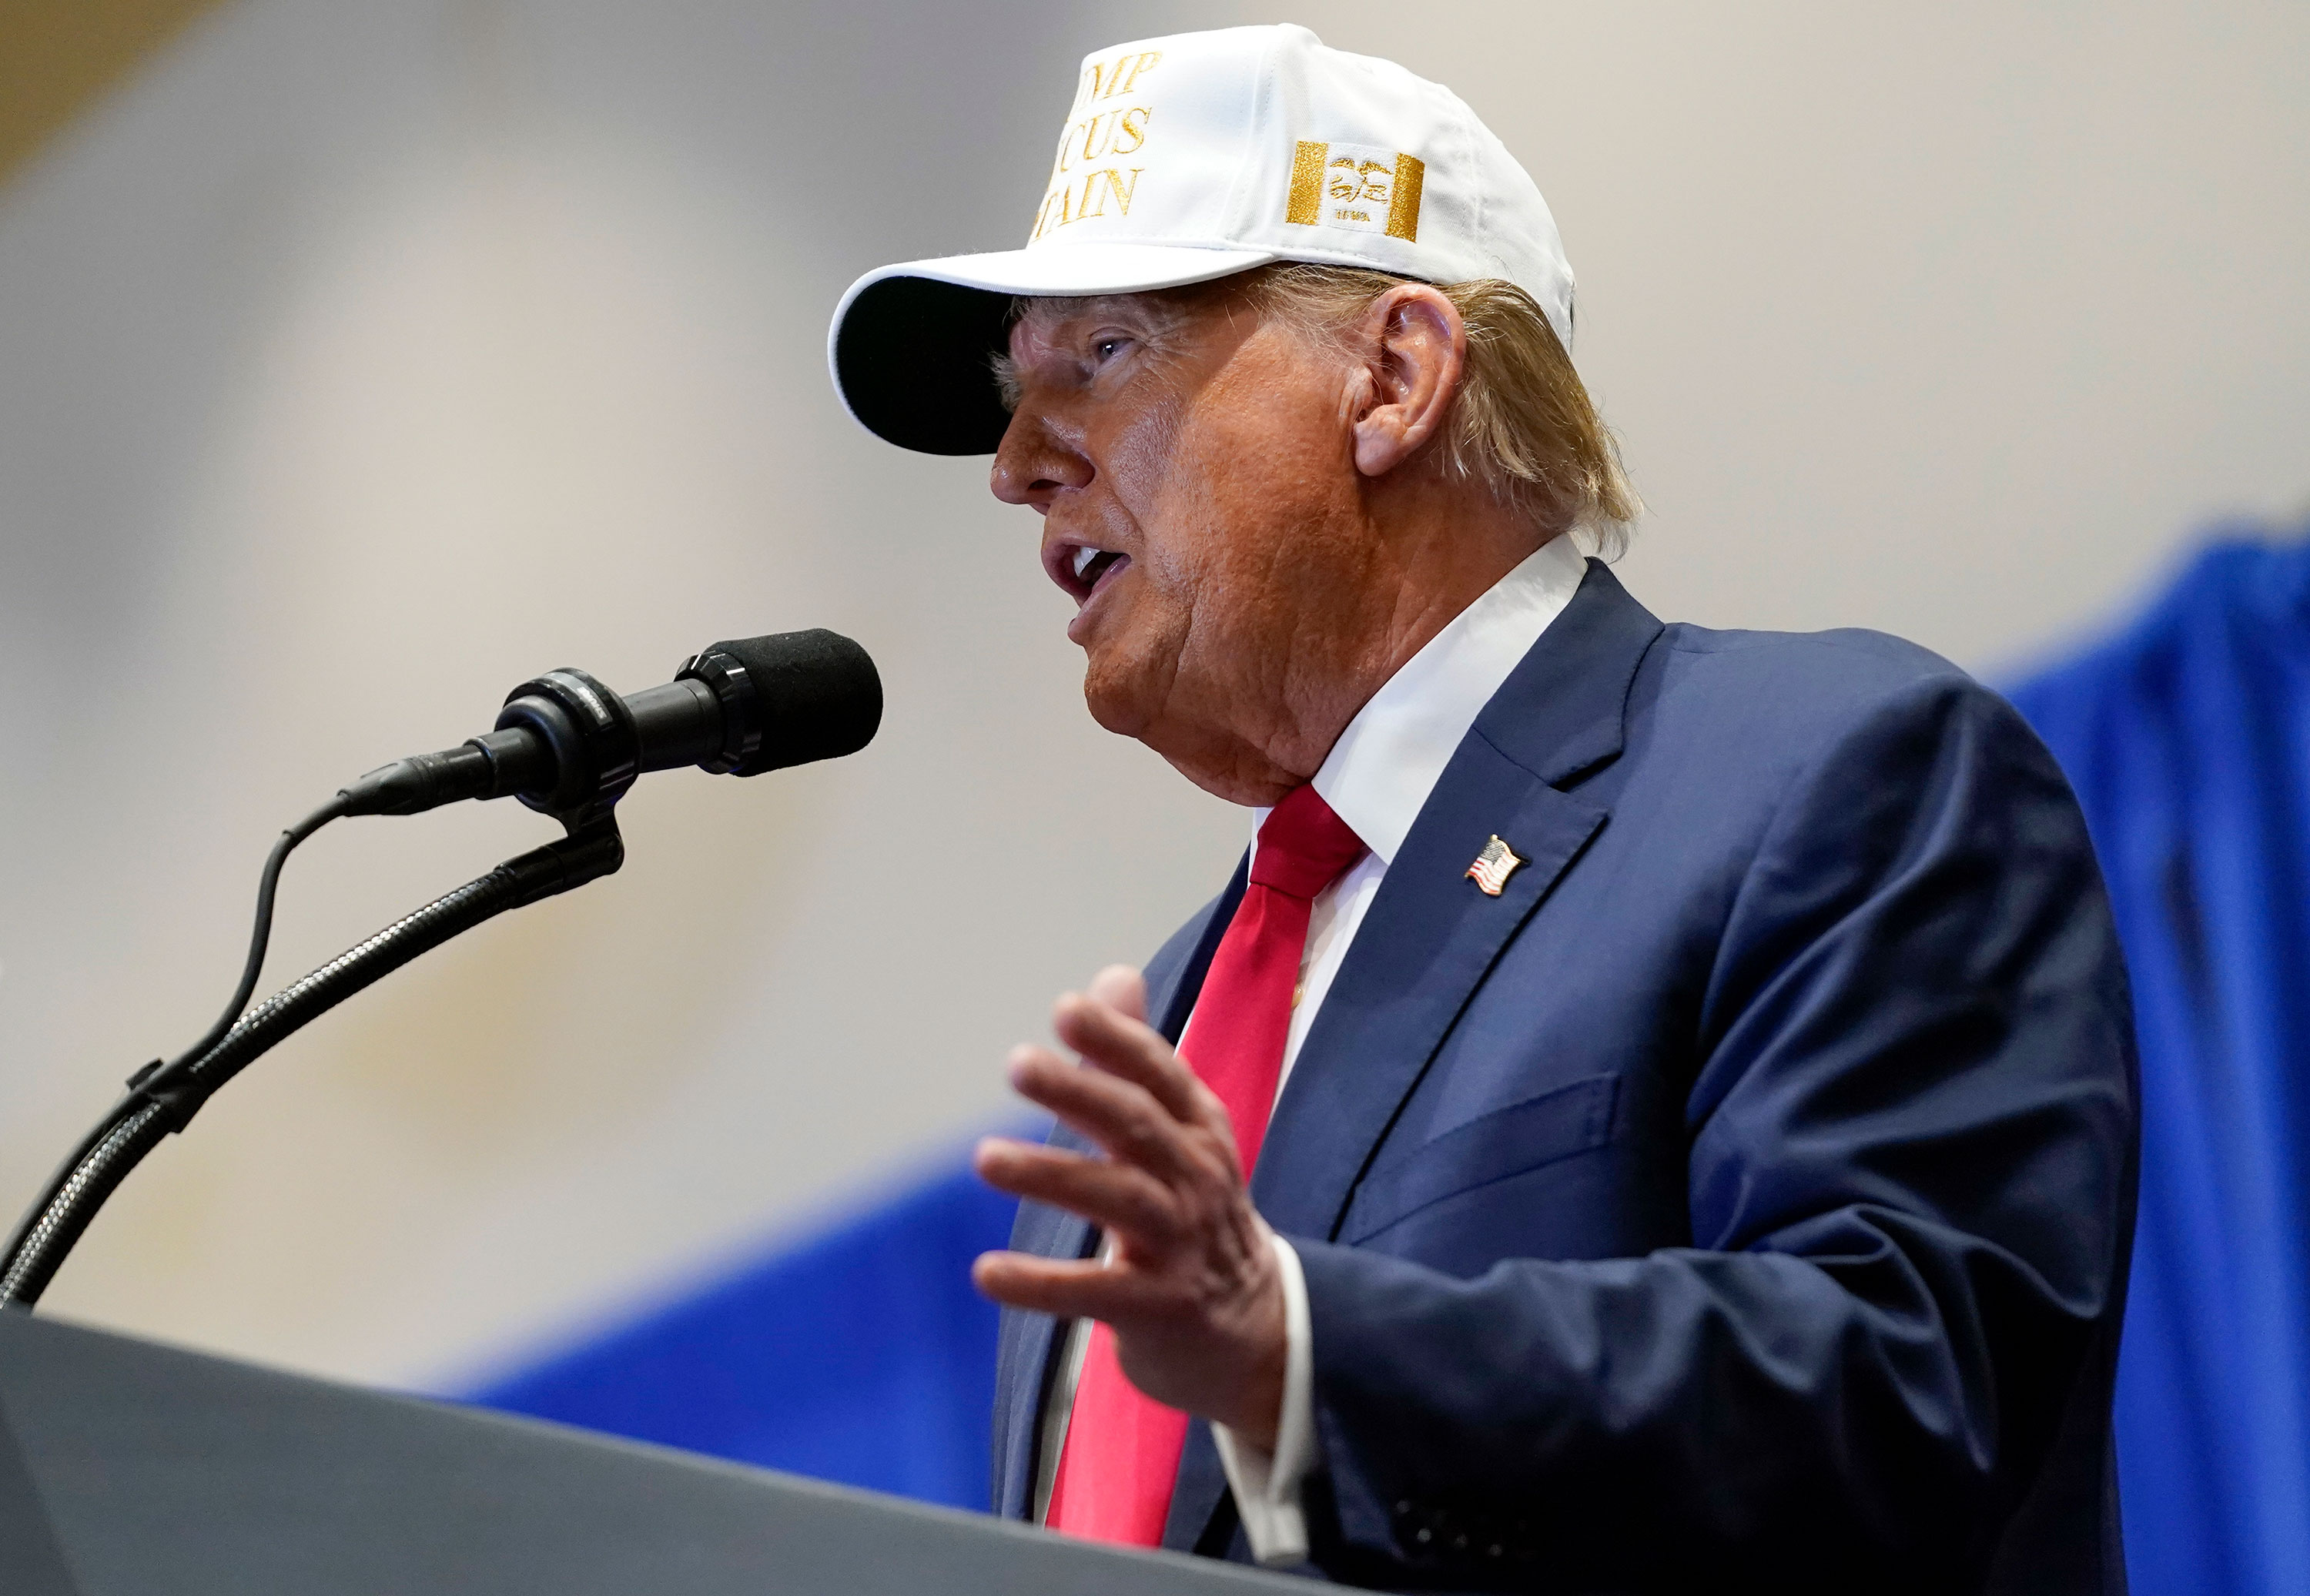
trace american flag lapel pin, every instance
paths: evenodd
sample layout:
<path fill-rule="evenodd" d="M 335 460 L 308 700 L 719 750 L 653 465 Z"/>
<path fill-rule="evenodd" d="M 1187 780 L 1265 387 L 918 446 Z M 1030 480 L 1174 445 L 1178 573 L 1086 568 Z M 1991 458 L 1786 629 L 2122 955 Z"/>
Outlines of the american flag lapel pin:
<path fill-rule="evenodd" d="M 1516 868 L 1526 863 L 1498 835 L 1493 834 L 1465 873 L 1466 879 L 1473 880 L 1483 893 L 1496 898 L 1501 895 L 1507 879 Z"/>

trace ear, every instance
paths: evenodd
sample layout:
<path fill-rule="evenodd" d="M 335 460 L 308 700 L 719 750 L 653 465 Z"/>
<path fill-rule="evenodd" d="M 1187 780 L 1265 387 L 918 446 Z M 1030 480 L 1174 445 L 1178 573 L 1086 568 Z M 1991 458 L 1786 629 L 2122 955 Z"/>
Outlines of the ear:
<path fill-rule="evenodd" d="M 1372 303 L 1359 329 L 1359 346 L 1366 366 L 1359 375 L 1351 420 L 1355 465 L 1366 477 L 1381 477 L 1417 454 L 1438 433 L 1465 377 L 1466 331 L 1461 315 L 1444 293 L 1429 284 L 1406 283 L 1389 290 Z"/>

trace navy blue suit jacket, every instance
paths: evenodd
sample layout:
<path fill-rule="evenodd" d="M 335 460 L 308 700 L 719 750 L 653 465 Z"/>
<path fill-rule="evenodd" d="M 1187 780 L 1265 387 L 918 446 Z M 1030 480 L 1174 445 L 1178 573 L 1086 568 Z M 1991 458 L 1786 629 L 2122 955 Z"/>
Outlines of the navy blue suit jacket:
<path fill-rule="evenodd" d="M 1261 1211 L 1301 1253 L 1311 1305 L 1320 1478 L 1310 1489 L 1312 1574 L 1376 1587 L 1623 1591 L 1773 1588 L 2036 1592 L 2122 1592 L 2109 1405 L 2133 1208 L 2138 1101 L 2127 988 L 2106 896 L 2074 799 L 2045 750 L 2005 703 L 1936 655 L 1878 634 L 1768 635 L 1662 625 L 1594 561 L 1577 594 L 1476 720 L 1393 862 L 1278 1101 L 1252 1188 Z M 1048 1318 L 1004 1316 L 994 1430 L 996 1510 L 1028 1513 L 1056 1337 Z M 1183 1462 L 1166 1544 L 1241 1558 L 1247 1554 L 1207 1425 L 1196 1422 Z M 1150 964 L 1151 1014 L 1176 1039 L 1242 888 L 1242 872 Z M 1026 1204 L 1012 1245 L 1044 1255 L 1082 1256 L 1092 1242 L 1083 1221 Z M 1492 833 L 1529 861 L 1490 898 L 1463 873 Z"/>

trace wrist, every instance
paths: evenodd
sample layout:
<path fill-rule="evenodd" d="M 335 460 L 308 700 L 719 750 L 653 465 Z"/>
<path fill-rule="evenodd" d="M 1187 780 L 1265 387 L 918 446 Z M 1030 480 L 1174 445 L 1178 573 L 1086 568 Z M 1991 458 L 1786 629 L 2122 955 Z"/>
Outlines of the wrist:
<path fill-rule="evenodd" d="M 1215 1421 L 1226 1425 L 1241 1441 L 1267 1453 L 1275 1451 L 1289 1372 L 1289 1323 L 1284 1286 L 1275 1254 L 1276 1240 L 1262 1223 L 1258 1264 L 1244 1313 L 1243 1375 L 1236 1383 L 1229 1413 L 1211 1416 Z"/>
<path fill-rule="evenodd" d="M 1285 1305 L 1287 1356 L 1280 1415 L 1273 1440 L 1238 1434 L 1224 1425 L 1214 1426 L 1214 1441 L 1255 1558 L 1266 1566 L 1289 1566 L 1306 1561 L 1309 1545 L 1304 1493 L 1308 1477 L 1317 1463 L 1312 1418 L 1312 1323 L 1298 1250 L 1272 1231 L 1267 1237 L 1276 1262 Z"/>

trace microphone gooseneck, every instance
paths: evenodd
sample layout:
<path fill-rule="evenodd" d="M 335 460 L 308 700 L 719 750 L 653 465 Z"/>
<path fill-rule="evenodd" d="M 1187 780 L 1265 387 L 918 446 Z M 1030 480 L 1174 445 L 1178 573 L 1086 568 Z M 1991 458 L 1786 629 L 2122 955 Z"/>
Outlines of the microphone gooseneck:
<path fill-rule="evenodd" d="M 827 630 L 809 630 L 716 644 L 683 662 L 672 682 L 622 698 L 581 670 L 550 671 L 510 693 L 491 733 L 439 753 L 419 755 L 367 773 L 280 837 L 261 876 L 255 925 L 240 983 L 221 1016 L 195 1045 L 169 1062 L 155 1060 L 130 1077 L 127 1092 L 67 1158 L 0 1249 L 0 1308 L 33 1306 L 98 1210 L 153 1147 L 185 1126 L 216 1090 L 282 1039 L 395 969 L 488 919 L 617 872 L 625 855 L 613 806 L 641 773 L 692 763 L 712 773 L 749 776 L 857 751 L 876 733 L 883 701 L 873 662 L 856 643 Z M 415 813 L 452 802 L 510 796 L 564 823 L 568 837 L 515 858 L 395 923 L 252 1010 L 247 1008 L 265 961 L 278 879 L 288 854 L 320 828 L 343 816 Z"/>

